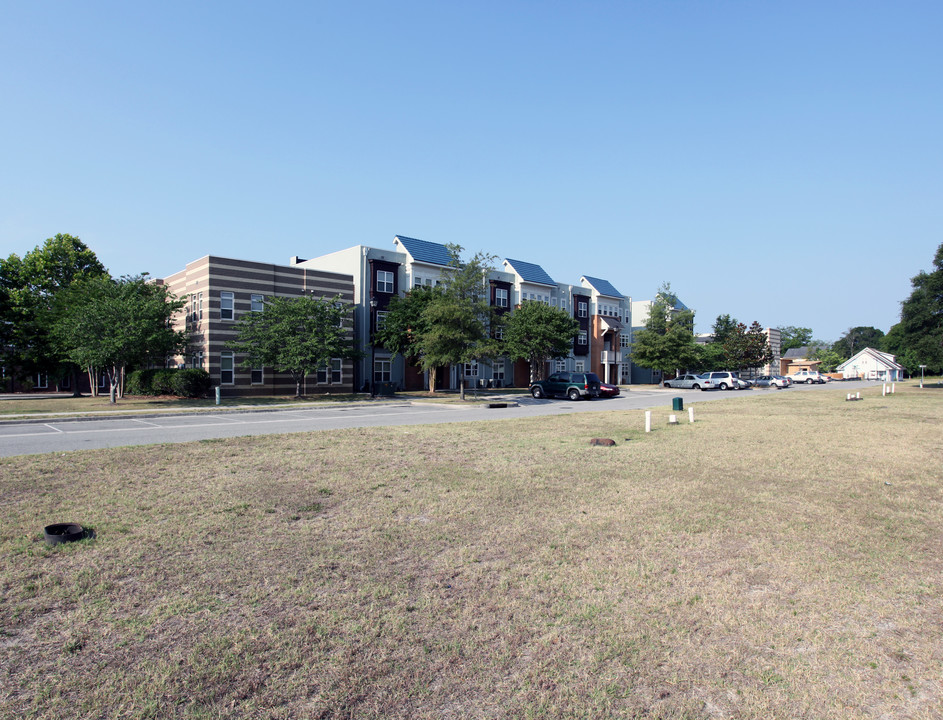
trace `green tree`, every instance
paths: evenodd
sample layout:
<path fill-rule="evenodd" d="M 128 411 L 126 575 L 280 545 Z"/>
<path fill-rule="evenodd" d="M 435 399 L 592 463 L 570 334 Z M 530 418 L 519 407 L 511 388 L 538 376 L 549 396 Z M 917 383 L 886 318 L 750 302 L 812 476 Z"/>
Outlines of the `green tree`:
<path fill-rule="evenodd" d="M 819 360 L 821 364 L 819 369 L 824 373 L 834 372 L 837 366 L 847 359 L 840 353 L 830 348 L 817 348 L 811 355 L 813 359 Z"/>
<path fill-rule="evenodd" d="M 576 320 L 567 312 L 540 302 L 527 300 L 505 318 L 504 325 L 504 352 L 513 361 L 524 359 L 529 362 L 531 383 L 540 378 L 545 364 L 555 358 L 566 357 L 572 348 L 574 339 L 578 334 L 579 326 Z"/>
<path fill-rule="evenodd" d="M 861 350 L 867 347 L 879 349 L 885 333 L 877 328 L 866 326 L 851 328 L 837 341 L 831 345 L 831 350 L 840 356 L 841 360 L 848 359 Z"/>
<path fill-rule="evenodd" d="M 440 289 L 422 313 L 423 327 L 416 337 L 420 367 L 430 372 L 430 390 L 435 391 L 435 368 L 488 359 L 498 354 L 499 348 L 489 335 L 493 312 L 489 301 L 487 277 L 493 270 L 494 257 L 480 252 L 464 263 L 461 259 L 462 246 L 447 245 L 451 258 L 450 265 L 445 269 Z M 465 397 L 464 374 L 460 374 L 460 395 L 463 401 Z"/>
<path fill-rule="evenodd" d="M 749 328 L 744 323 L 737 323 L 736 327 L 729 334 L 723 345 L 724 355 L 730 368 L 741 370 L 758 368 L 772 361 L 773 356 L 764 330 L 758 322 L 754 321 Z"/>
<path fill-rule="evenodd" d="M 421 356 L 420 338 L 423 337 L 428 328 L 424 312 L 440 292 L 440 287 L 423 286 L 414 288 L 401 297 L 397 296 L 392 297 L 387 308 L 387 312 L 382 325 L 375 330 L 373 341 L 374 345 L 391 351 L 393 356 L 400 355 L 412 364 L 419 364 Z"/>
<path fill-rule="evenodd" d="M 739 325 L 739 321 L 728 314 L 724 314 L 717 317 L 712 328 L 713 342 L 718 343 L 722 345 L 727 339 L 736 329 Z"/>
<path fill-rule="evenodd" d="M 339 297 L 328 299 L 308 296 L 290 297 L 271 296 L 264 299 L 264 311 L 244 314 L 235 325 L 237 338 L 228 345 L 233 351 L 243 355 L 242 368 L 271 367 L 277 372 L 289 372 L 296 385 L 295 397 L 301 397 L 302 384 L 306 375 L 330 364 L 331 358 L 353 358 L 359 354 L 354 351 L 349 320 L 352 312 L 350 304 L 341 301 Z"/>
<path fill-rule="evenodd" d="M 110 382 L 110 398 L 113 403 L 121 393 L 120 382 L 126 368 L 154 363 L 164 364 L 167 358 L 180 352 L 187 346 L 187 333 L 172 329 L 172 317 L 185 306 L 185 301 L 175 298 L 166 286 L 150 282 L 143 275 L 115 280 L 105 276 L 94 277 L 74 283 L 57 295 L 55 317 L 51 335 L 70 361 L 89 370 L 90 376 L 97 371 L 106 371 Z"/>
<path fill-rule="evenodd" d="M 59 378 L 71 371 L 74 376 L 73 393 L 78 394 L 78 368 L 65 362 L 65 354 L 52 340 L 51 331 L 56 319 L 55 312 L 57 295 L 74 284 L 90 278 L 107 276 L 107 272 L 95 255 L 79 238 L 66 234 L 57 234 L 21 258 L 14 254 L 0 261 L 0 350 L 3 354 L 3 364 L 9 368 L 15 368 L 15 374 L 22 378 L 38 372 Z"/>
<path fill-rule="evenodd" d="M 943 372 L 943 243 L 935 253 L 933 261 L 934 270 L 930 272 L 921 272 L 912 279 L 912 291 L 909 297 L 901 303 L 901 321 L 891 329 L 892 337 L 884 344 L 888 351 L 900 356 L 898 361 L 905 365 L 912 374 L 919 371 L 919 365 L 926 365 L 929 373 Z"/>
<path fill-rule="evenodd" d="M 664 283 L 652 303 L 645 329 L 634 334 L 632 345 L 632 360 L 639 366 L 670 372 L 693 366 L 698 362 L 699 354 L 693 334 L 694 313 L 686 309 L 679 309 L 679 304 L 668 283 Z"/>
<path fill-rule="evenodd" d="M 781 336 L 781 354 L 785 354 L 787 350 L 807 346 L 812 342 L 812 337 L 813 333 L 811 328 L 790 326 L 777 328 Z"/>

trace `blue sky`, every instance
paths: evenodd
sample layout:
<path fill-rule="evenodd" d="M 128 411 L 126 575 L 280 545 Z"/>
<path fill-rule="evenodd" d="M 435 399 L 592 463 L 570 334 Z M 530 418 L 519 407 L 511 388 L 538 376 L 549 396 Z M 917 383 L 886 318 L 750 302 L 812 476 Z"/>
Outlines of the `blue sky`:
<path fill-rule="evenodd" d="M 886 331 L 897 320 L 913 274 L 930 267 L 943 228 L 943 97 L 941 93 L 943 2 L 916 2 L 309 2 L 5 2 L 0 0 L 0 254 L 23 254 L 59 231 L 81 236 L 114 275 L 144 272 L 163 277 L 206 253 L 282 264 L 362 243 L 385 248 L 401 234 L 538 263 L 557 281 L 575 283 L 584 274 L 607 279 L 633 299 L 651 298 L 664 281 L 697 313 L 697 330 L 707 332 L 719 313 L 769 326 L 808 326 L 820 340 L 835 340 L 850 326 L 873 325 Z"/>

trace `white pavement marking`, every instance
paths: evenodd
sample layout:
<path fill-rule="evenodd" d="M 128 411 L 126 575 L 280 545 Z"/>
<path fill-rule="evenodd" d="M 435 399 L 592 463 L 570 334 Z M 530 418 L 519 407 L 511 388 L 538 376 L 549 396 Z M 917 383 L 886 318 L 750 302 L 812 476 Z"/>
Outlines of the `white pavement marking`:
<path fill-rule="evenodd" d="M 64 431 L 59 430 L 56 428 L 48 424 L 44 424 L 44 426 L 49 428 L 55 431 L 56 432 L 62 433 Z M 32 434 L 37 435 L 41 434 L 45 435 L 45 433 L 34 433 Z"/>

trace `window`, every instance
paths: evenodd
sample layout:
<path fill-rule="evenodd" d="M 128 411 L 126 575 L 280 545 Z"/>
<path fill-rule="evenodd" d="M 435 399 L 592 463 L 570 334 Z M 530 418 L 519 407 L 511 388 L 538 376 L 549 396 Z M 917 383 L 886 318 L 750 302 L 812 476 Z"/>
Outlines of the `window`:
<path fill-rule="evenodd" d="M 386 321 L 389 311 L 376 311 L 376 329 L 380 330 L 379 329 L 383 327 Z"/>
<path fill-rule="evenodd" d="M 203 319 L 203 293 L 199 291 L 198 296 L 198 319 Z"/>
<path fill-rule="evenodd" d="M 587 345 L 587 331 L 579 331 L 578 338 L 578 345 Z"/>
<path fill-rule="evenodd" d="M 68 375 L 63 376 L 58 383 L 59 390 L 66 390 L 71 389 L 71 377 Z"/>
<path fill-rule="evenodd" d="M 557 303 L 557 299 L 556 297 L 552 297 L 550 302 L 551 304 L 551 306 L 556 307 Z"/>
<path fill-rule="evenodd" d="M 375 383 L 391 381 L 391 361 L 388 359 L 376 359 L 374 362 L 374 381 Z"/>
<path fill-rule="evenodd" d="M 576 362 L 575 360 L 575 371 L 578 372 L 584 372 L 585 370 L 585 362 L 581 360 L 577 360 Z"/>
<path fill-rule="evenodd" d="M 338 358 L 332 358 L 328 365 L 318 369 L 317 374 L 317 384 L 342 384 L 342 359 Z"/>
<path fill-rule="evenodd" d="M 421 287 L 423 283 L 422 278 L 418 277 L 420 276 L 415 276 L 414 278 L 413 287 L 416 288 Z"/>
<path fill-rule="evenodd" d="M 493 378 L 497 381 L 503 382 L 505 378 L 505 360 L 500 360 L 493 363 Z"/>
<path fill-rule="evenodd" d="M 567 306 L 567 302 L 565 298 L 561 298 L 560 301 L 560 309 L 562 310 L 566 310 Z"/>
<path fill-rule="evenodd" d="M 34 385 L 34 389 L 48 389 L 48 375 L 41 373 L 37 373 L 34 378 L 35 383 Z"/>
<path fill-rule="evenodd" d="M 504 328 L 503 324 L 498 324 L 494 326 L 493 338 L 500 340 L 504 340 Z"/>
<path fill-rule="evenodd" d="M 555 372 L 566 372 L 566 366 L 567 362 L 565 358 L 555 360 Z"/>
<path fill-rule="evenodd" d="M 220 320 L 234 320 L 234 294 L 231 292 L 224 292 L 226 291 L 220 293 Z"/>
<path fill-rule="evenodd" d="M 394 277 L 392 272 L 388 271 L 378 270 L 376 274 L 376 288 L 378 292 L 393 294 L 394 290 Z"/>
<path fill-rule="evenodd" d="M 264 375 L 262 366 L 257 368 L 252 368 L 250 372 L 250 384 L 256 385 L 263 384 L 264 380 Z"/>
<path fill-rule="evenodd" d="M 197 303 L 197 295 L 193 294 L 190 298 L 190 314 L 188 318 L 189 321 L 195 322 L 198 320 Z"/>
<path fill-rule="evenodd" d="M 231 352 L 223 352 L 220 356 L 220 385 L 230 385 L 234 384 L 234 354 Z"/>
<path fill-rule="evenodd" d="M 252 294 L 250 302 L 250 310 L 253 312 L 262 312 L 264 309 L 264 296 L 260 294 Z"/>
<path fill-rule="evenodd" d="M 578 301 L 578 317 L 583 318 L 588 317 L 588 307 L 587 302 L 583 301 Z"/>
<path fill-rule="evenodd" d="M 620 348 L 626 348 L 630 347 L 630 336 L 626 333 L 620 333 Z"/>
<path fill-rule="evenodd" d="M 107 389 L 109 385 L 108 382 L 108 378 L 107 373 L 101 372 L 98 375 L 98 388 L 101 390 Z"/>
<path fill-rule="evenodd" d="M 479 372 L 478 361 L 472 361 L 472 362 L 464 364 L 464 375 L 467 377 L 477 377 Z"/>
<path fill-rule="evenodd" d="M 504 288 L 495 288 L 495 306 L 500 307 L 508 307 L 508 290 Z"/>

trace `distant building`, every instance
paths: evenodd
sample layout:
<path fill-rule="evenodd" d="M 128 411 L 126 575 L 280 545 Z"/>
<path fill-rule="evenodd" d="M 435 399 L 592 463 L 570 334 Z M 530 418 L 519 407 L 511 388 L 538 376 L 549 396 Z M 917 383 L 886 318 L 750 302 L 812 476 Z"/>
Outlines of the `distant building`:
<path fill-rule="evenodd" d="M 186 299 L 187 305 L 175 320 L 175 328 L 188 331 L 191 341 L 185 355 L 174 359 L 178 367 L 204 368 L 209 372 L 213 385 L 220 387 L 222 395 L 256 395 L 295 394 L 295 383 L 289 373 L 275 373 L 273 368 L 241 368 L 242 358 L 228 347 L 236 337 L 235 322 L 246 313 L 264 311 L 264 299 L 271 296 L 288 297 L 310 296 L 328 298 L 338 297 L 351 304 L 354 298 L 352 278 L 347 275 L 291 266 L 284 266 L 212 256 L 206 256 L 187 264 L 184 269 L 156 282 L 166 285 L 175 296 Z M 353 363 L 348 359 L 334 358 L 329 365 L 319 369 L 306 379 L 303 388 L 305 394 L 328 393 L 351 393 L 354 389 Z"/>
<path fill-rule="evenodd" d="M 863 379 L 887 381 L 897 381 L 903 379 L 905 368 L 897 362 L 895 356 L 870 348 L 865 348 L 835 368 L 837 372 L 841 372 L 845 379 Z"/>

